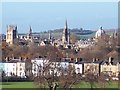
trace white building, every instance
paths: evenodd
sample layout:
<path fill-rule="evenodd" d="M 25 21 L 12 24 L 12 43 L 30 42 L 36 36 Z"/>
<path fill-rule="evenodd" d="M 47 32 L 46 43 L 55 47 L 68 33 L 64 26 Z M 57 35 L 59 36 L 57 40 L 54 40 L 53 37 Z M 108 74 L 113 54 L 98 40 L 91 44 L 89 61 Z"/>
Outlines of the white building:
<path fill-rule="evenodd" d="M 78 40 L 75 44 L 76 46 L 80 48 L 84 48 L 95 45 L 95 42 L 94 41 L 90 41 L 84 40 L 86 41 L 81 40 L 79 42 Z"/>
<path fill-rule="evenodd" d="M 75 70 L 76 74 L 83 74 L 83 63 L 79 62 L 76 62 L 75 65 Z"/>
<path fill-rule="evenodd" d="M 32 66 L 32 72 L 34 76 L 38 76 L 36 75 L 40 74 L 40 71 L 42 75 L 43 73 L 42 72 L 44 67 L 45 69 L 47 65 L 49 68 L 47 72 L 47 74 L 51 74 L 55 73 L 53 74 L 58 76 L 62 74 L 63 72 L 65 74 L 68 68 L 69 64 L 70 63 L 66 61 L 56 62 L 51 62 L 48 60 L 44 58 L 38 58 L 31 60 Z"/>
<path fill-rule="evenodd" d="M 32 72 L 34 76 L 37 76 L 39 71 L 40 72 L 41 72 L 42 75 L 43 67 L 44 67 L 50 63 L 49 60 L 44 59 L 46 58 L 35 58 L 37 59 L 33 59 L 31 60 L 32 66 Z"/>
<path fill-rule="evenodd" d="M 18 77 L 25 78 L 26 77 L 25 74 L 25 62 L 18 62 L 16 63 L 17 71 L 16 69 L 17 75 Z"/>
<path fill-rule="evenodd" d="M 95 37 L 96 38 L 101 37 L 106 34 L 104 30 L 103 30 L 101 26 L 100 29 L 96 32 Z"/>
<path fill-rule="evenodd" d="M 6 76 L 10 76 L 15 75 L 16 77 L 17 73 L 16 71 L 17 69 L 16 63 L 4 63 L 4 71 Z"/>
<path fill-rule="evenodd" d="M 0 65 L 2 65 L 2 66 L 1 70 L 5 72 L 5 76 L 10 76 L 8 77 L 13 76 L 17 76 L 23 78 L 27 77 L 25 75 L 25 62 L 18 61 L 12 60 L 13 61 L 1 63 Z"/>

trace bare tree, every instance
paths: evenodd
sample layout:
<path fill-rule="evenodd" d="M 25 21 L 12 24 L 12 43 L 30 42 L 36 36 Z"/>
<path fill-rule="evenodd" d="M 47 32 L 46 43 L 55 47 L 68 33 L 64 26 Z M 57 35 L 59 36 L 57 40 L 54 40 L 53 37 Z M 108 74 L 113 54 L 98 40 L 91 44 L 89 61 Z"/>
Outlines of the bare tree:
<path fill-rule="evenodd" d="M 85 74 L 85 81 L 89 82 L 91 90 L 92 88 L 93 90 L 93 86 L 94 88 L 96 81 L 97 83 L 98 72 L 94 71 L 98 69 L 93 65 L 90 65 L 88 69 L 86 69 Z"/>
<path fill-rule="evenodd" d="M 59 85 L 59 88 L 66 89 L 70 88 L 74 85 L 80 83 L 81 79 L 80 81 L 80 75 L 78 75 L 75 73 L 75 69 L 74 66 L 70 65 L 66 68 L 60 66 L 59 68 L 58 65 L 59 63 L 56 64 L 56 62 L 52 62 L 48 61 L 50 62 L 45 62 L 43 66 L 41 68 L 41 65 L 36 65 L 40 68 L 38 68 L 38 73 L 36 77 L 34 78 L 35 82 L 39 87 L 46 88 L 46 86 L 49 87 L 50 90 L 56 90 L 56 89 Z"/>
<path fill-rule="evenodd" d="M 101 88 L 106 88 L 106 85 L 108 81 L 105 79 L 108 78 L 107 75 L 106 75 L 103 73 L 101 73 L 98 77 L 98 83 Z"/>
<path fill-rule="evenodd" d="M 95 73 L 90 72 L 85 75 L 86 77 L 86 81 L 89 82 L 91 89 L 92 90 L 94 86 L 97 81 L 97 76 L 93 74 Z"/>
<path fill-rule="evenodd" d="M 75 68 L 73 66 L 69 65 L 68 69 L 66 70 L 66 74 L 64 73 L 63 72 L 59 79 L 59 82 L 60 86 L 59 84 L 60 88 L 64 89 L 68 89 L 72 87 L 74 85 L 80 82 L 80 76 L 75 73 Z"/>
<path fill-rule="evenodd" d="M 36 64 L 38 68 L 37 72 L 38 70 L 38 72 L 36 77 L 34 78 L 35 82 L 36 84 L 37 82 L 37 84 L 40 88 L 43 87 L 41 88 L 46 88 L 46 86 L 49 87 L 50 90 L 56 90 L 57 84 L 57 80 L 58 80 L 57 76 L 54 71 L 55 67 L 56 69 L 55 65 L 52 65 L 55 63 L 49 61 L 48 59 L 47 61 L 43 61 L 43 66 L 39 65 L 35 63 L 33 64 Z M 53 67 L 51 66 L 55 66 Z"/>

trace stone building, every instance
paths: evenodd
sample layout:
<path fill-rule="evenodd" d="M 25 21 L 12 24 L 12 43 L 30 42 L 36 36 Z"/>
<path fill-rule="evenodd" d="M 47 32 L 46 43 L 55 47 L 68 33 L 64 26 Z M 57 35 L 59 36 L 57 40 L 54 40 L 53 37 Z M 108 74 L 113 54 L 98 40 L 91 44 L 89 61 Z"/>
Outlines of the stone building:
<path fill-rule="evenodd" d="M 11 25 L 10 25 L 8 26 L 7 27 L 6 40 L 7 43 L 9 44 L 13 44 L 15 40 L 16 38 L 17 40 L 17 26 Z"/>
<path fill-rule="evenodd" d="M 101 39 L 106 33 L 101 26 L 100 29 L 96 32 L 95 37 L 96 39 L 100 37 Z"/>

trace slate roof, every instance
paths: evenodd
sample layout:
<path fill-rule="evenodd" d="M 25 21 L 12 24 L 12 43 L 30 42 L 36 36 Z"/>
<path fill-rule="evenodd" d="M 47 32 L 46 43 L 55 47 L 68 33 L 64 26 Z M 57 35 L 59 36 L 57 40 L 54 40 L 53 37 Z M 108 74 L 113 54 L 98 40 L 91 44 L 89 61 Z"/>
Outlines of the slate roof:
<path fill-rule="evenodd" d="M 112 65 L 117 65 L 119 63 L 120 65 L 120 61 L 114 60 L 110 62 L 107 60 L 104 61 L 100 64 L 104 65 L 106 62 L 107 65 L 111 64 Z"/>

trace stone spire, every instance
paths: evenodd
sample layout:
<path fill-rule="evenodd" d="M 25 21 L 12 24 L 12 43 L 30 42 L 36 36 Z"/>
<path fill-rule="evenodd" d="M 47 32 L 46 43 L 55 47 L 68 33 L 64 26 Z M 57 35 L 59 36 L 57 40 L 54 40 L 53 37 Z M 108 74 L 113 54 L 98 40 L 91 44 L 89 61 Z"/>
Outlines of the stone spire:
<path fill-rule="evenodd" d="M 32 39 L 32 29 L 30 25 L 29 27 L 29 31 L 27 36 L 28 40 L 31 39 Z"/>
<path fill-rule="evenodd" d="M 32 29 L 30 24 L 29 31 L 30 36 L 32 33 Z"/>
<path fill-rule="evenodd" d="M 70 31 L 68 29 L 67 21 L 66 19 L 65 26 L 63 31 L 62 40 L 63 44 L 67 43 L 68 45 L 70 42 Z"/>

